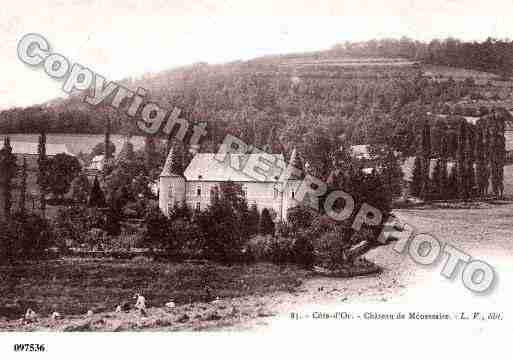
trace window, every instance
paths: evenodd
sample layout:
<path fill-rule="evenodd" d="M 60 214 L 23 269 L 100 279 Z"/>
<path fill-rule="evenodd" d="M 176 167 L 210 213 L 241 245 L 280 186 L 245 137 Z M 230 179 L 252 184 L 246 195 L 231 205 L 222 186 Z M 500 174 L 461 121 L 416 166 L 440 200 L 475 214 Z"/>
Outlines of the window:
<path fill-rule="evenodd" d="M 201 207 L 200 202 L 197 202 L 196 205 L 196 211 L 200 211 L 201 209 Z"/>
<path fill-rule="evenodd" d="M 200 197 L 201 195 L 201 188 L 202 187 L 198 186 L 197 191 L 197 196 Z"/>
<path fill-rule="evenodd" d="M 173 197 L 173 187 L 171 186 L 169 186 L 168 196 L 168 200 L 169 199 L 171 200 Z"/>
<path fill-rule="evenodd" d="M 279 196 L 279 191 L 275 186 L 273 189 L 273 193 L 274 199 L 278 198 Z"/>
<path fill-rule="evenodd" d="M 295 197 L 295 193 L 293 189 L 291 192 L 291 196 L 293 200 Z"/>
<path fill-rule="evenodd" d="M 247 198 L 247 187 L 246 185 L 242 185 L 241 188 L 243 197 L 246 198 Z"/>

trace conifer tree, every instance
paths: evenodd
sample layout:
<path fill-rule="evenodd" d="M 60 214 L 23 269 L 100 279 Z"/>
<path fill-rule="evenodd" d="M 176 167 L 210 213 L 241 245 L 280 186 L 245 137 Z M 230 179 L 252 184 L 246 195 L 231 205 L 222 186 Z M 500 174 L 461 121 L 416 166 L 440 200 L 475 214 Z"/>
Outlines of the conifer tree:
<path fill-rule="evenodd" d="M 248 213 L 247 226 L 248 224 L 248 234 L 253 235 L 257 234 L 259 229 L 260 215 L 258 211 L 256 203 L 253 203 L 250 207 Z"/>
<path fill-rule="evenodd" d="M 111 124 L 110 119 L 108 119 L 105 133 L 104 144 L 104 157 L 105 161 L 106 161 L 112 158 L 113 153 L 111 153 L 110 138 Z"/>
<path fill-rule="evenodd" d="M 431 198 L 434 199 L 442 199 L 445 186 L 445 184 L 442 178 L 442 171 L 443 173 L 442 166 L 442 161 L 441 159 L 437 159 L 434 169 L 433 174 L 431 193 Z"/>
<path fill-rule="evenodd" d="M 471 197 L 473 193 L 473 189 L 475 185 L 475 176 L 473 159 L 472 152 L 472 148 L 470 136 L 467 138 L 465 152 L 465 172 L 464 183 L 465 187 L 464 192 L 467 198 Z"/>
<path fill-rule="evenodd" d="M 420 196 L 422 198 L 426 198 L 429 193 L 429 180 L 430 170 L 431 148 L 431 132 L 429 122 L 425 121 L 422 132 L 421 151 L 422 160 L 421 158 L 422 168 L 422 172 L 421 176 L 422 180 L 422 184 Z"/>
<path fill-rule="evenodd" d="M 26 158 L 27 157 L 23 156 L 22 168 L 20 186 L 19 204 L 19 208 L 20 212 L 24 215 L 26 210 L 26 202 L 27 180 L 27 165 Z"/>
<path fill-rule="evenodd" d="M 395 155 L 392 150 L 388 150 L 383 162 L 381 177 L 382 177 L 384 187 L 386 188 L 392 198 L 400 196 L 402 191 L 402 187 L 403 173 L 397 157 Z"/>
<path fill-rule="evenodd" d="M 149 173 L 155 167 L 156 153 L 156 149 L 155 138 L 149 135 L 145 137 L 145 148 L 144 146 L 145 158 L 146 168 L 148 172 Z"/>
<path fill-rule="evenodd" d="M 46 213 L 46 195 L 48 188 L 48 179 L 49 161 L 46 154 L 46 134 L 43 130 L 39 137 L 38 152 L 38 172 L 37 181 L 39 186 L 40 196 L 40 205 L 43 218 L 45 217 Z"/>
<path fill-rule="evenodd" d="M 420 196 L 422 189 L 423 184 L 422 169 L 422 161 L 421 159 L 418 155 L 415 159 L 413 168 L 412 173 L 412 177 L 410 185 L 410 194 L 415 197 L 420 197 Z"/>
<path fill-rule="evenodd" d="M 88 202 L 88 198 L 90 191 L 90 184 L 86 174 L 82 172 L 71 182 L 71 196 L 76 203 L 86 204 Z"/>
<path fill-rule="evenodd" d="M 439 191 L 441 199 L 445 199 L 447 194 L 446 193 L 447 185 L 448 181 L 447 158 L 449 154 L 449 149 L 448 138 L 446 132 L 441 134 L 442 138 L 441 137 L 440 152 L 440 170 L 441 170 L 440 174 L 439 187 Z"/>
<path fill-rule="evenodd" d="M 264 208 L 261 213 L 260 219 L 259 230 L 262 235 L 270 235 L 268 234 L 274 235 L 275 225 L 271 217 L 269 210 L 266 208 Z"/>
<path fill-rule="evenodd" d="M 89 207 L 93 207 L 102 208 L 106 207 L 106 202 L 104 194 L 101 188 L 97 177 L 95 175 L 95 177 L 91 190 L 89 197 L 88 203 Z"/>
<path fill-rule="evenodd" d="M 484 196 L 487 194 L 488 182 L 488 167 L 486 161 L 486 152 L 484 140 L 484 130 L 482 125 L 478 125 L 476 136 L 476 183 L 478 188 L 478 192 L 479 196 Z"/>
<path fill-rule="evenodd" d="M 453 199 L 458 197 L 458 174 L 457 169 L 455 164 L 454 166 L 452 166 L 450 171 L 445 192 L 446 192 L 446 198 L 449 199 Z"/>
<path fill-rule="evenodd" d="M 16 158 L 12 151 L 9 137 L 5 137 L 3 147 L 0 151 L 0 169 L 1 167 L 0 176 L 1 180 L 0 183 L 2 194 L 4 201 L 4 207 L 3 209 L 5 217 L 9 218 L 11 214 L 12 202 L 12 192 L 13 186 L 12 182 L 16 176 L 17 169 Z"/>
<path fill-rule="evenodd" d="M 503 189 L 503 171 L 505 156 L 504 120 L 501 114 L 496 111 L 492 113 L 490 120 L 491 120 L 490 126 L 491 130 L 490 141 L 490 167 L 492 189 L 496 197 L 502 197 Z"/>
<path fill-rule="evenodd" d="M 462 120 L 459 127 L 458 140 L 456 159 L 456 170 L 458 185 L 458 198 L 466 198 L 467 194 L 467 189 L 466 180 L 467 174 L 466 167 L 465 154 L 467 133 L 466 122 Z"/>
<path fill-rule="evenodd" d="M 118 155 L 117 158 L 120 162 L 131 163 L 135 160 L 135 156 L 134 147 L 132 143 L 127 139 L 120 150 Z"/>

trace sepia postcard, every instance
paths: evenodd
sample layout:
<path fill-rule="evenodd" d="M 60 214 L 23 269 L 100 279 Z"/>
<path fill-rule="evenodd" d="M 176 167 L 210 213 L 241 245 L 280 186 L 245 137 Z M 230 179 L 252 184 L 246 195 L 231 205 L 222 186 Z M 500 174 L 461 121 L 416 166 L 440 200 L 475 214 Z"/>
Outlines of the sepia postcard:
<path fill-rule="evenodd" d="M 3 3 L 0 17 L 0 358 L 182 357 L 402 357 L 510 357 L 506 344 L 513 334 L 513 126 L 513 6 L 512 0 L 306 0 L 302 1 L 168 0 L 18 0 Z"/>

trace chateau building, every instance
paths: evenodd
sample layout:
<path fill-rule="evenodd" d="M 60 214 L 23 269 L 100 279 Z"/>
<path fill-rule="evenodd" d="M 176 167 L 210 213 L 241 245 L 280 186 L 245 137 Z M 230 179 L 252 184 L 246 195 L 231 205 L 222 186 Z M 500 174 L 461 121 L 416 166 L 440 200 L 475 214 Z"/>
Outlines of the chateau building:
<path fill-rule="evenodd" d="M 251 160 L 257 162 L 258 158 L 250 158 L 254 156 L 261 156 L 254 154 L 228 154 L 229 158 L 222 162 L 215 158 L 216 153 L 197 153 L 183 172 L 180 165 L 180 155 L 176 154 L 176 149 L 171 149 L 165 163 L 159 182 L 159 207 L 167 216 L 175 205 L 187 204 L 191 209 L 204 210 L 210 205 L 212 191 L 224 182 L 232 182 L 241 186 L 243 193 L 249 206 L 255 204 L 260 212 L 265 208 L 269 209 L 271 213 L 275 214 L 274 221 L 287 220 L 287 210 L 297 205 L 295 198 L 297 188 L 302 180 L 291 176 L 286 183 L 280 182 L 281 169 L 276 168 L 276 173 L 272 173 L 266 180 L 261 181 L 250 177 L 243 172 L 246 163 Z M 275 154 L 275 160 L 284 161 L 283 154 Z M 296 154 L 294 150 L 290 162 L 295 163 Z M 237 164 L 241 167 L 237 170 Z M 231 165 L 227 163 L 231 160 Z"/>

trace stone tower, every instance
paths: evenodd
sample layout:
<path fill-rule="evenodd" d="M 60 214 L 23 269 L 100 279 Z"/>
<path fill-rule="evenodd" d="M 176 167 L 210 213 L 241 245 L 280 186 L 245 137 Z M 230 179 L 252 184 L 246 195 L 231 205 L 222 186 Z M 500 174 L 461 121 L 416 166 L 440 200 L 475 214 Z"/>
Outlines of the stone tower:
<path fill-rule="evenodd" d="M 169 216 L 170 210 L 176 205 L 180 205 L 185 201 L 186 187 L 186 181 L 183 175 L 183 157 L 181 149 L 177 146 L 173 146 L 170 150 L 159 179 L 159 207 L 166 216 Z"/>

